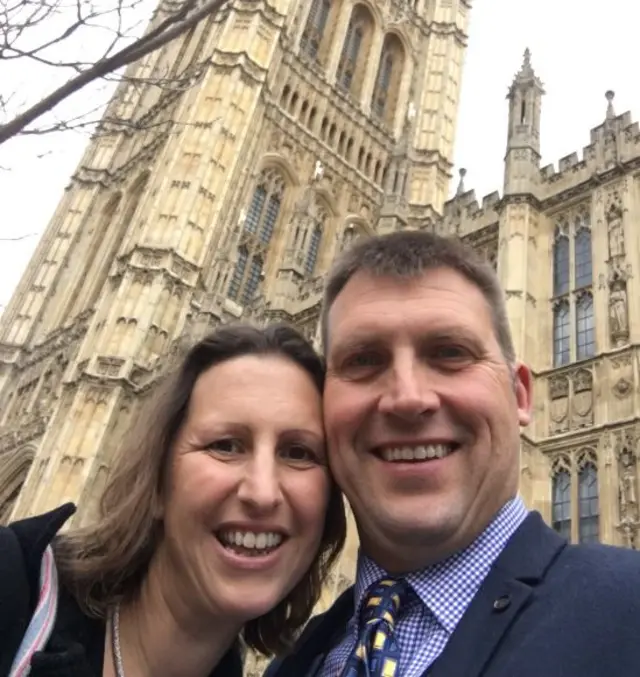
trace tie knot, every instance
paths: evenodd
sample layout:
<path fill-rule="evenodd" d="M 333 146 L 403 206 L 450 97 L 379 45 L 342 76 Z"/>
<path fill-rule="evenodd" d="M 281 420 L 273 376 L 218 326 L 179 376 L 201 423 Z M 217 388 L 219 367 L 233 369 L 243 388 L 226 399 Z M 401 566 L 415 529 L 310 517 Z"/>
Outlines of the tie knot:
<path fill-rule="evenodd" d="M 403 579 L 382 579 L 374 584 L 369 590 L 365 599 L 363 609 L 364 623 L 369 624 L 381 620 L 385 621 L 393 628 L 399 612 L 402 606 L 407 600 L 410 588 L 407 582 Z"/>

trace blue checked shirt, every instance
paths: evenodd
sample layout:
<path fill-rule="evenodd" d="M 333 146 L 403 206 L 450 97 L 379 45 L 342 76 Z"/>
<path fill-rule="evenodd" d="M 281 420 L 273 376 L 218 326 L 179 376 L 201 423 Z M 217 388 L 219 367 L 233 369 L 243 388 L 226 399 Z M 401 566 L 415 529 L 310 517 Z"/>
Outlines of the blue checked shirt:
<path fill-rule="evenodd" d="M 465 550 L 444 561 L 417 572 L 409 574 L 406 578 L 414 593 L 396 624 L 396 636 L 401 650 L 400 673 L 403 677 L 420 677 L 442 653 L 448 641 L 503 548 L 528 514 L 520 497 L 506 503 L 483 533 Z M 371 560 L 359 554 L 355 590 L 356 610 L 348 625 L 345 637 L 328 655 L 318 677 L 338 677 L 357 640 L 359 628 L 357 623 L 366 591 L 374 582 L 389 575 Z"/>

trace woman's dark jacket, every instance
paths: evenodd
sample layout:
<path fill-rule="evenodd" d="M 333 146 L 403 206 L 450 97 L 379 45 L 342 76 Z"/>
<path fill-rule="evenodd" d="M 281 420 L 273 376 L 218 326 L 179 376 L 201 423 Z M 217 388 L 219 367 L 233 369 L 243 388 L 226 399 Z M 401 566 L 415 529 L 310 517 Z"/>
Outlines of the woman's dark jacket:
<path fill-rule="evenodd" d="M 64 524 L 75 511 L 73 504 L 67 504 L 49 513 L 17 522 L 7 527 L 0 527 L 0 677 L 6 677 L 38 601 L 40 566 L 44 551 Z M 92 619 L 83 614 L 74 599 L 61 586 L 56 623 L 45 651 L 34 654 L 30 677 L 102 677 L 106 627 L 104 621 Z M 226 654 L 210 677 L 242 677 L 242 663 L 239 651 L 234 648 Z"/>

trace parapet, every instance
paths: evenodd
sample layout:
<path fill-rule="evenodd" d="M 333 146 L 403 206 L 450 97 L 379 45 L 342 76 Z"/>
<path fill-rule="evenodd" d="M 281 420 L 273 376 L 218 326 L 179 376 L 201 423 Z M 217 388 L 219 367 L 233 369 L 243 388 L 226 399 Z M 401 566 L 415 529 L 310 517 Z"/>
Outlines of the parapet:
<path fill-rule="evenodd" d="M 484 228 L 497 222 L 499 218 L 497 206 L 500 201 L 500 194 L 495 191 L 483 197 L 480 205 L 478 201 L 474 190 L 459 193 L 453 198 L 447 201 L 444 206 L 442 219 L 436 225 L 436 231 L 441 234 L 463 236 Z"/>
<path fill-rule="evenodd" d="M 632 120 L 630 111 L 616 117 L 612 110 L 613 92 L 608 92 L 609 107 L 606 118 L 603 123 L 593 128 L 590 133 L 590 143 L 582 149 L 581 156 L 574 152 L 560 159 L 557 171 L 552 163 L 540 169 L 539 196 L 541 200 L 550 198 L 608 171 L 617 166 L 621 166 L 640 157 L 640 125 Z"/>

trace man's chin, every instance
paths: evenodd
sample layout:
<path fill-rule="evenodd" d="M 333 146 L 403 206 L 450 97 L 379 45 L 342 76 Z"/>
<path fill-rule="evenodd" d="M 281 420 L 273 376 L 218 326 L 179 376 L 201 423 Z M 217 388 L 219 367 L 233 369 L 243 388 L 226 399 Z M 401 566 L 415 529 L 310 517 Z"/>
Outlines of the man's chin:
<path fill-rule="evenodd" d="M 360 536 L 363 552 L 388 571 L 414 571 L 447 558 L 459 549 L 460 520 L 450 516 L 447 520 L 443 514 L 437 520 L 435 515 L 428 519 L 428 512 L 419 513 L 414 510 L 405 515 L 403 510 L 390 515 L 373 517 L 372 526 L 366 534 L 361 532 Z"/>

